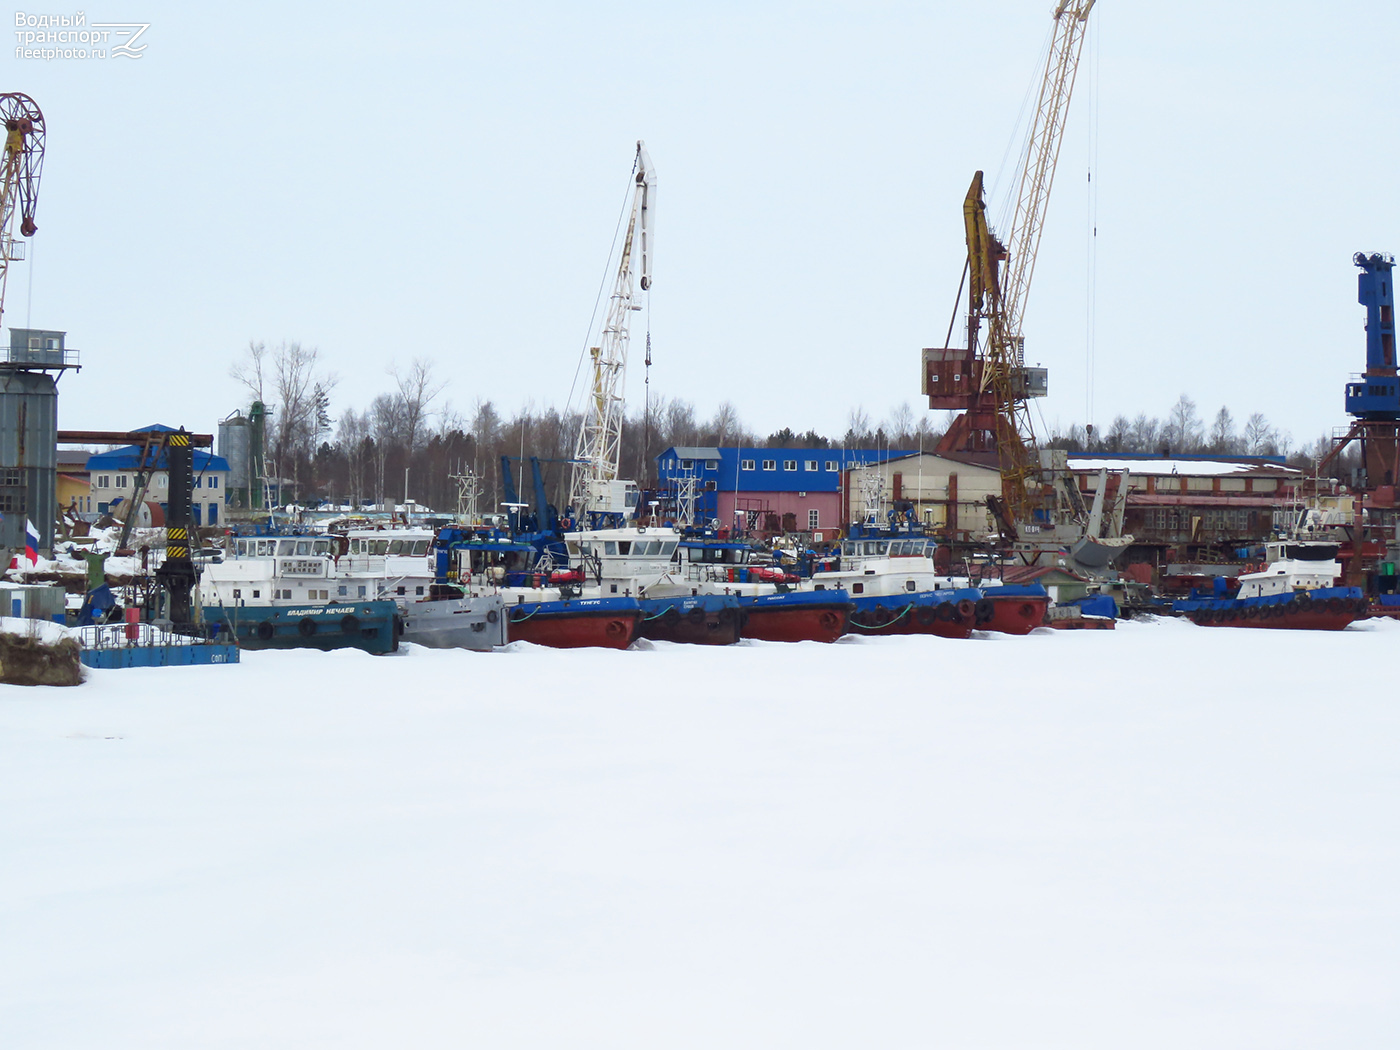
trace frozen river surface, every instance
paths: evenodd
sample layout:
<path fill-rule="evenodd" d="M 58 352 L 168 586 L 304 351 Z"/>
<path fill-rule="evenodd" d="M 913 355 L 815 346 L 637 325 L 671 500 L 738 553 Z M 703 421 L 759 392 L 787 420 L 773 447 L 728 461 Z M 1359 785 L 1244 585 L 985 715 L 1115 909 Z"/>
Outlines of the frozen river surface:
<path fill-rule="evenodd" d="M 250 653 L 238 667 L 98 671 L 76 690 L 0 689 L 0 1043 L 9 1050 L 273 1048 L 976 1048 L 1366 1050 L 1400 1046 L 1400 693 L 1395 684 L 1400 626 L 1385 622 L 1333 634 L 1211 629 L 1171 622 L 1098 632 L 735 647 L 559 652 L 521 646 L 493 655 L 411 649 L 401 655 Z"/>

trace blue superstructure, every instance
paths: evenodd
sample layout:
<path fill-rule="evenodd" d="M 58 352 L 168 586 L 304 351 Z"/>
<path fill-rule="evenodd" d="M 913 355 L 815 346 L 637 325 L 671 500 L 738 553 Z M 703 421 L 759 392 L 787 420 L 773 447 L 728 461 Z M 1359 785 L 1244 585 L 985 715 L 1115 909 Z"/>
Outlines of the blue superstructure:
<path fill-rule="evenodd" d="M 1366 331 L 1367 366 L 1361 380 L 1347 383 L 1345 407 L 1348 413 L 1360 419 L 1379 420 L 1400 420 L 1400 380 L 1397 376 L 1394 309 L 1393 256 L 1381 253 L 1358 253 L 1353 260 L 1363 270 L 1358 276 L 1358 300 L 1367 310 Z"/>

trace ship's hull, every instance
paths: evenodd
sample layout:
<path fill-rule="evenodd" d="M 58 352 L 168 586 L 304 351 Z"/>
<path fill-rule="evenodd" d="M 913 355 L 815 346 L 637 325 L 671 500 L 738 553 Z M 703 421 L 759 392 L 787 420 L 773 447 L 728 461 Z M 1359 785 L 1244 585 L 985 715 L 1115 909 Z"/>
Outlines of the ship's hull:
<path fill-rule="evenodd" d="M 1245 599 L 1208 599 L 1179 601 L 1173 605 L 1178 612 L 1200 626 L 1306 630 L 1342 630 L 1352 622 L 1370 615 L 1369 602 L 1354 588 L 1334 588 L 1290 597 L 1285 595 Z"/>
<path fill-rule="evenodd" d="M 929 635 L 947 638 L 968 639 L 973 631 L 975 618 L 975 601 L 980 596 L 976 590 L 961 592 L 926 592 L 907 596 L 853 597 L 854 608 L 849 618 L 847 634 L 876 637 L 890 635 Z"/>
<path fill-rule="evenodd" d="M 640 637 L 655 640 L 694 644 L 719 645 L 733 644 L 739 640 L 742 614 L 738 598 L 730 595 L 686 595 L 681 597 L 644 599 L 640 602 L 644 613 L 639 632 Z"/>
<path fill-rule="evenodd" d="M 240 648 L 251 650 L 305 648 L 327 651 L 345 648 L 358 648 L 375 655 L 397 651 L 401 624 L 398 608 L 392 600 L 375 600 L 343 604 L 274 606 L 245 604 L 234 607 L 212 606 L 204 609 L 207 622 L 221 625 L 220 638 L 231 635 Z"/>
<path fill-rule="evenodd" d="M 977 603 L 976 616 L 978 629 L 1014 635 L 1026 635 L 1036 628 L 1044 625 L 1051 598 L 1043 587 L 1037 584 L 1027 585 L 1007 585 L 983 588 L 983 599 Z"/>
<path fill-rule="evenodd" d="M 517 604 L 509 606 L 507 631 L 510 641 L 524 641 L 543 646 L 566 649 L 592 647 L 625 649 L 636 639 L 643 615 L 640 605 L 634 598 L 611 599 L 568 599 L 556 601 Z"/>
<path fill-rule="evenodd" d="M 740 604 L 743 614 L 741 633 L 743 638 L 779 642 L 815 641 L 828 643 L 835 641 L 846 632 L 853 605 L 843 592 L 795 592 L 740 597 Z"/>
<path fill-rule="evenodd" d="M 509 639 L 505 604 L 498 595 L 480 597 L 451 598 L 407 603 L 402 607 L 403 627 L 402 640 L 432 648 L 459 648 L 477 651 L 488 651 L 497 646 L 505 645 Z"/>

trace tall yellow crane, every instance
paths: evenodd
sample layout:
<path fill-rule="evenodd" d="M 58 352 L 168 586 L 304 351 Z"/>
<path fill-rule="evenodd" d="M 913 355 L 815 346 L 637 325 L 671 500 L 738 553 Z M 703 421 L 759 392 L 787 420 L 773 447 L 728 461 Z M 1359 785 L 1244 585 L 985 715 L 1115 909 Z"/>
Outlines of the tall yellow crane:
<path fill-rule="evenodd" d="M 1030 489 L 1035 473 L 1035 437 L 1028 409 L 1029 399 L 1049 392 L 1046 370 L 1025 367 L 1022 324 L 1089 14 L 1096 0 L 1060 0 L 1053 13 L 1052 38 L 1022 164 L 1010 236 L 1003 242 L 987 224 L 982 172 L 977 172 L 963 204 L 968 253 L 964 278 L 970 277 L 966 348 L 944 347 L 924 350 L 924 389 L 931 407 L 963 410 L 938 447 L 940 452 L 994 452 L 999 455 L 1005 512 L 1004 529 L 1029 518 L 1032 500 Z"/>
<path fill-rule="evenodd" d="M 3 313 L 4 296 L 11 262 L 23 259 L 23 242 L 15 240 L 13 227 L 16 214 L 20 217 L 19 233 L 27 239 L 38 230 L 34 219 L 44 148 L 44 118 L 36 103 L 27 95 L 20 93 L 2 93 L 0 97 L 0 116 L 5 128 L 4 158 L 0 162 L 0 313 Z"/>

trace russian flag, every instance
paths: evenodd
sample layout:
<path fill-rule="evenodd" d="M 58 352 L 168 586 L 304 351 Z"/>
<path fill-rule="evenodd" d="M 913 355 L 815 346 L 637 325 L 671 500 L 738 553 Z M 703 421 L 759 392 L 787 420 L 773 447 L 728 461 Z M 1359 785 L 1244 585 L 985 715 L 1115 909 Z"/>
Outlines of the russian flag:
<path fill-rule="evenodd" d="M 26 519 L 25 545 L 25 555 L 33 565 L 38 563 L 39 534 L 32 522 Z"/>

